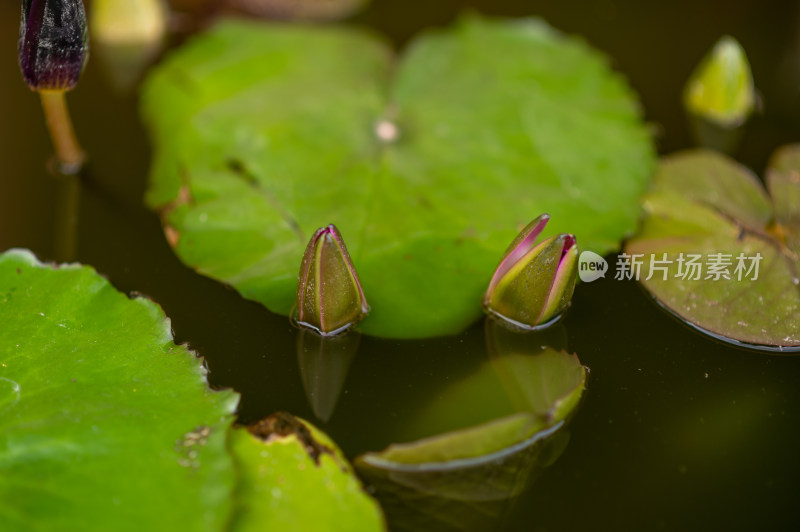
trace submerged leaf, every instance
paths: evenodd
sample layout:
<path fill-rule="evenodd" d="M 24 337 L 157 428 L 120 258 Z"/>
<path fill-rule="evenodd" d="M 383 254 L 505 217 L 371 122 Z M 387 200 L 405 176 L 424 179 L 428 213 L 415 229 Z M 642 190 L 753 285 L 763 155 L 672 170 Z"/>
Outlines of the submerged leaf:
<path fill-rule="evenodd" d="M 777 350 L 800 348 L 800 201 L 800 145 L 784 147 L 776 153 L 767 172 L 769 196 L 755 175 L 726 157 L 713 152 L 697 151 L 678 154 L 664 159 L 654 178 L 653 188 L 644 203 L 646 214 L 640 233 L 626 245 L 626 253 L 641 260 L 642 283 L 663 306 L 695 327 L 726 340 Z M 688 265 L 694 257 L 696 266 Z"/>
<path fill-rule="evenodd" d="M 366 454 L 356 459 L 356 467 L 371 484 L 395 528 L 401 530 L 494 530 L 517 496 L 532 483 L 538 472 L 556 459 L 566 444 L 566 433 L 562 430 L 584 391 L 586 372 L 576 357 L 540 344 L 546 337 L 537 333 L 513 333 L 488 319 L 487 330 L 491 361 L 464 382 L 455 383 L 423 412 L 417 427 L 451 426 L 453 418 L 462 418 L 464 410 L 473 411 L 505 394 L 510 400 L 506 414 L 480 424 L 448 431 L 407 443 L 390 445 L 385 451 Z"/>
<path fill-rule="evenodd" d="M 468 17 L 451 30 L 429 32 L 416 39 L 398 62 L 384 42 L 353 28 L 281 26 L 225 21 L 175 54 L 151 75 L 143 93 L 143 112 L 156 147 L 148 203 L 161 210 L 176 253 L 196 270 L 235 286 L 243 295 L 287 315 L 294 303 L 298 261 L 314 229 L 332 222 L 343 231 L 373 311 L 361 326 L 365 333 L 394 337 L 422 337 L 458 332 L 480 316 L 482 293 L 509 240 L 536 214 L 547 211 L 554 217 L 546 237 L 569 229 L 585 248 L 604 253 L 616 248 L 620 239 L 635 228 L 639 202 L 651 170 L 654 151 L 629 87 L 608 69 L 595 51 L 535 20 L 500 21 Z"/>
<path fill-rule="evenodd" d="M 486 320 L 486 336 L 491 362 L 506 392 L 517 410 L 532 412 L 552 422 L 567 419 L 575 409 L 581 398 L 586 384 L 586 368 L 582 366 L 577 356 L 549 347 L 539 347 L 536 342 L 541 340 L 543 335 L 534 333 L 522 334 L 510 331 L 502 324 L 498 324 L 493 320 Z"/>
<path fill-rule="evenodd" d="M 540 470 L 551 463 L 563 447 L 563 441 L 558 438 L 562 422 L 550 427 L 544 419 L 528 413 L 520 413 L 478 426 L 407 444 L 396 444 L 379 453 L 369 453 L 357 458 L 355 464 L 359 472 L 371 484 L 396 530 L 495 530 L 514 500 L 533 481 Z"/>

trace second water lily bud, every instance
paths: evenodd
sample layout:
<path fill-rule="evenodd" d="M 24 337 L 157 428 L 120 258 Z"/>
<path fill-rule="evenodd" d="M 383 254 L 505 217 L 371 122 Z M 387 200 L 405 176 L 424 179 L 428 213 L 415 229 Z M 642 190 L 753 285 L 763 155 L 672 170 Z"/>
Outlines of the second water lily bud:
<path fill-rule="evenodd" d="M 94 49 L 98 58 L 115 89 L 121 92 L 126 92 L 134 88 L 146 69 L 150 65 L 162 48 L 163 42 L 168 29 L 169 9 L 165 0 L 93 0 L 91 4 L 91 33 Z"/>
<path fill-rule="evenodd" d="M 685 88 L 684 97 L 685 107 L 690 113 L 723 127 L 736 127 L 745 122 L 756 106 L 757 98 L 749 62 L 744 50 L 738 41 L 728 35 L 718 41 L 710 53 L 703 60 L 691 76 Z"/>
<path fill-rule="evenodd" d="M 298 325 L 311 329 L 325 336 L 334 335 L 347 329 L 361 320 L 370 310 L 365 298 L 360 282 L 341 235 L 333 224 L 316 230 L 306 249 L 299 274 L 295 318 Z"/>
<path fill-rule="evenodd" d="M 31 89 L 38 91 L 65 91 L 75 87 L 88 57 L 88 38 L 86 16 L 82 0 L 23 0 L 18 50 L 20 67 L 25 80 Z"/>
<path fill-rule="evenodd" d="M 518 328 L 530 329 L 549 324 L 559 317 L 569 305 L 577 279 L 578 250 L 575 238 L 572 234 L 559 234 L 537 244 L 536 241 L 549 220 L 549 215 L 543 214 L 530 223 L 516 238 L 506 252 L 497 268 L 484 298 L 483 306 L 487 312 Z"/>

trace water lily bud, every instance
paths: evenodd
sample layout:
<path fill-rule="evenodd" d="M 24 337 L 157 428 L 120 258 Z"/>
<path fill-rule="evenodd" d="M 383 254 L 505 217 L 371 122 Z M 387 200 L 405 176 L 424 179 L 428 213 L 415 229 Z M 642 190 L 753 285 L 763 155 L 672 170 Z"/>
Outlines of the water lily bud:
<path fill-rule="evenodd" d="M 341 235 L 335 226 L 331 224 L 316 231 L 307 246 L 301 266 L 297 291 L 296 321 L 298 325 L 312 329 L 323 335 L 334 335 L 359 322 L 370 310 L 365 298 L 360 282 L 348 253 Z"/>
<path fill-rule="evenodd" d="M 511 244 L 497 268 L 484 298 L 484 307 L 488 313 L 504 320 L 513 326 L 524 329 L 530 329 L 548 325 L 557 319 L 569 305 L 576 284 L 578 253 L 575 237 L 570 234 L 559 234 L 536 244 L 536 240 L 549 220 L 549 215 L 543 214 L 528 225 Z"/>
<path fill-rule="evenodd" d="M 687 110 L 692 114 L 724 127 L 734 127 L 744 123 L 755 107 L 757 99 L 750 66 L 743 48 L 733 37 L 725 36 L 718 41 L 708 56 L 705 57 L 689 79 L 684 92 L 684 103 Z"/>
<path fill-rule="evenodd" d="M 93 0 L 90 5 L 91 33 L 93 53 L 99 61 L 113 88 L 122 93 L 128 92 L 136 87 L 144 72 L 152 63 L 161 50 L 168 30 L 169 10 L 165 0 Z"/>
<path fill-rule="evenodd" d="M 92 39 L 95 44 L 102 42 L 107 45 L 126 45 L 139 46 L 161 41 L 167 30 L 168 10 L 164 0 L 94 0 L 91 5 L 92 11 Z"/>
<path fill-rule="evenodd" d="M 85 10 L 81 0 L 23 0 L 18 53 L 20 66 L 24 79 L 32 90 L 41 91 L 66 91 L 75 87 L 88 57 L 88 36 Z"/>

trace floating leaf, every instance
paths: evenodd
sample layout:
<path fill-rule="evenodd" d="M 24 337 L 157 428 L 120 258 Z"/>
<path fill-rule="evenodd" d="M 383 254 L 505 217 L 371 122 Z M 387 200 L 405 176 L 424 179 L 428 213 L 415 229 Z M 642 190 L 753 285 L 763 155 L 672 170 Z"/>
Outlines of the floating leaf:
<path fill-rule="evenodd" d="M 306 530 L 384 530 L 383 517 L 376 503 L 362 491 L 347 462 L 332 442 L 315 428 L 288 416 L 275 416 L 271 434 L 259 424 L 261 442 L 240 428 L 231 432 L 232 415 L 239 397 L 231 391 L 213 392 L 207 387 L 205 366 L 189 350 L 173 343 L 168 319 L 157 305 L 143 298 L 129 299 L 89 268 L 77 265 L 45 266 L 26 251 L 13 251 L 0 255 L 0 429 L 0 527 L 5 532 L 35 530 L 196 531 L 301 529 Z"/>
<path fill-rule="evenodd" d="M 249 431 L 244 429 L 234 430 L 231 435 L 231 446 L 241 473 L 234 529 L 239 532 L 289 530 L 331 532 L 362 531 L 367 532 L 385 530 L 383 515 L 377 503 L 365 494 L 342 453 L 328 437 L 305 421 L 280 413 L 250 427 Z"/>
<path fill-rule="evenodd" d="M 316 228 L 334 222 L 348 238 L 348 246 L 373 312 L 361 325 L 363 332 L 390 337 L 421 337 L 458 332 L 479 317 L 481 297 L 499 258 L 516 233 L 542 211 L 554 216 L 547 233 L 574 232 L 583 248 L 604 253 L 616 248 L 620 239 L 633 229 L 652 164 L 652 147 L 630 90 L 587 45 L 561 35 L 537 20 L 498 21 L 469 17 L 450 30 L 428 32 L 414 41 L 399 62 L 379 38 L 352 28 L 282 26 L 226 21 L 180 50 L 154 72 L 144 90 L 143 111 L 156 147 L 148 203 L 163 212 L 166 231 L 181 260 L 205 274 L 223 281 L 274 311 L 288 315 L 294 301 L 298 265 L 306 243 Z"/>
<path fill-rule="evenodd" d="M 29 252 L 13 251 L 0 255 L 0 479 L 0 527 L 5 531 L 42 530 L 122 531 L 163 530 L 220 531 L 230 517 L 235 473 L 226 446 L 227 433 L 238 398 L 232 391 L 212 392 L 207 386 L 203 363 L 183 346 L 174 345 L 169 322 L 156 304 L 143 298 L 128 299 L 88 267 L 65 265 L 54 267 L 41 264 Z"/>
<path fill-rule="evenodd" d="M 726 157 L 710 151 L 687 152 L 664 158 L 655 176 L 652 190 L 644 202 L 646 216 L 639 234 L 626 245 L 626 252 L 633 260 L 641 260 L 641 281 L 663 306 L 695 327 L 727 340 L 778 350 L 800 348 L 800 288 L 797 283 L 800 266 L 800 144 L 781 148 L 774 156 L 767 174 L 767 193 L 756 176 Z M 699 274 L 687 265 L 691 255 L 696 256 L 701 270 Z"/>

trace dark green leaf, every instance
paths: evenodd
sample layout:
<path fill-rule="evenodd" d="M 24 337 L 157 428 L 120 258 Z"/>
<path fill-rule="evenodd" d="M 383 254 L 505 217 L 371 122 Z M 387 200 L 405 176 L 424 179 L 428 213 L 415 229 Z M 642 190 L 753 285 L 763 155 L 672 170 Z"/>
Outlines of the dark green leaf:
<path fill-rule="evenodd" d="M 644 202 L 646 216 L 641 231 L 626 247 L 627 254 L 642 254 L 641 278 L 645 287 L 668 309 L 697 328 L 729 340 L 776 349 L 800 347 L 800 288 L 798 284 L 800 227 L 800 145 L 784 147 L 775 155 L 768 171 L 769 196 L 756 176 L 726 157 L 713 152 L 701 151 L 688 152 L 665 158 L 654 178 L 653 189 Z M 682 253 L 685 259 L 690 255 L 699 255 L 703 269 L 698 280 L 695 275 L 681 275 L 679 260 Z M 716 276 L 707 266 L 719 255 L 729 264 L 724 268 L 729 278 Z M 658 270 L 648 279 L 654 255 L 657 261 L 666 258 L 665 271 Z M 758 262 L 758 276 L 749 268 Z M 684 274 L 690 273 L 684 263 Z M 752 261 L 760 254 L 761 260 Z"/>

